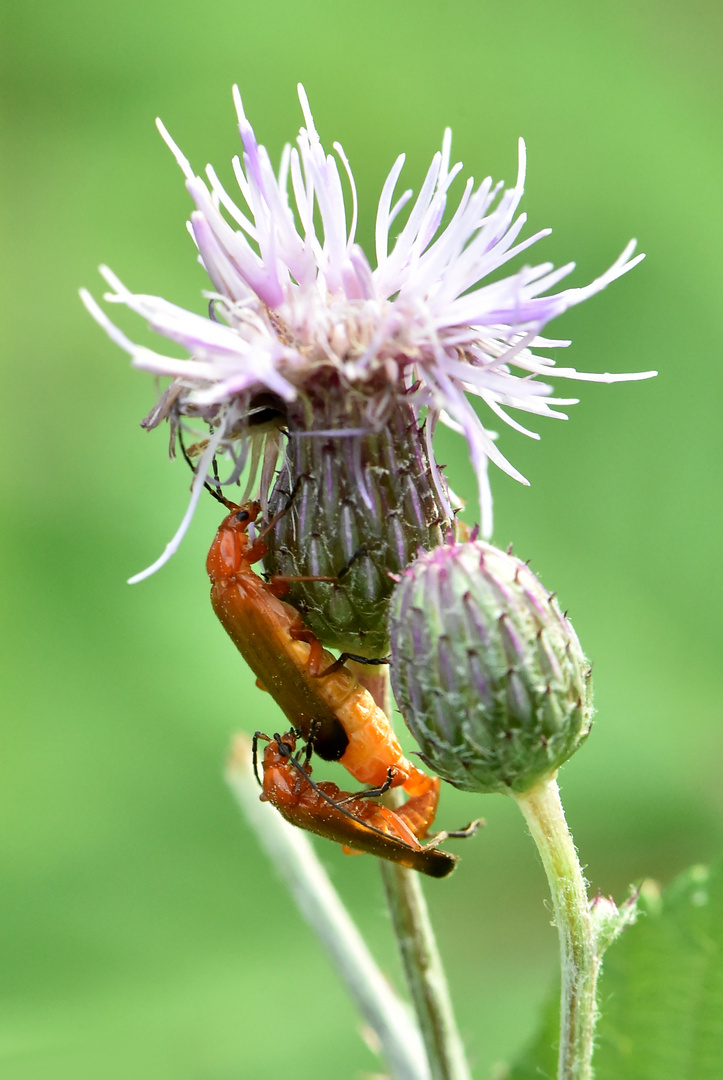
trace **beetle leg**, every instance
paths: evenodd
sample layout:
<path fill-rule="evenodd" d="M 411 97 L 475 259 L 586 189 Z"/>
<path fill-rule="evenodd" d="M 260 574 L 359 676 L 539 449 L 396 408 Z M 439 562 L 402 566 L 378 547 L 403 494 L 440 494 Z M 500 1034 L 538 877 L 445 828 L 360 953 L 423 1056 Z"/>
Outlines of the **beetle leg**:
<path fill-rule="evenodd" d="M 485 819 L 474 819 L 466 828 L 459 830 L 446 832 L 444 836 L 451 838 L 468 838 L 476 834 L 479 828 L 484 826 L 486 824 Z"/>
<path fill-rule="evenodd" d="M 310 763 L 313 752 L 314 740 L 320 726 L 318 719 L 311 722 L 307 740 L 304 747 L 304 770 L 310 772 Z"/>
<path fill-rule="evenodd" d="M 317 637 L 303 622 L 300 615 L 288 628 L 289 637 L 293 640 L 309 643 L 310 649 L 307 661 L 307 671 L 310 677 L 317 677 L 320 673 L 320 668 L 324 658 L 324 649 Z"/>
<path fill-rule="evenodd" d="M 267 584 L 272 593 L 281 599 L 289 590 L 289 582 L 318 582 L 335 583 L 338 579 L 334 576 L 312 575 L 286 575 L 275 574 L 271 575 L 264 575 Z M 264 543 L 262 553 L 256 556 L 258 560 L 266 554 L 267 549 Z M 256 561 L 252 559 L 249 561 Z"/>
<path fill-rule="evenodd" d="M 424 850 L 433 849 L 450 838 L 468 838 L 474 836 L 480 827 L 483 827 L 486 823 L 485 819 L 476 819 L 469 824 L 465 829 L 453 831 L 444 830 L 432 836 L 424 846 Z"/>
<path fill-rule="evenodd" d="M 267 735 L 257 730 L 254 735 L 252 741 L 252 761 L 254 774 L 259 785 L 259 786 L 263 786 L 258 771 L 258 744 L 259 740 L 263 740 L 267 742 L 271 741 Z"/>
<path fill-rule="evenodd" d="M 395 774 L 395 770 L 390 767 L 387 771 L 387 777 L 383 785 L 376 788 L 372 788 L 356 793 L 352 793 L 344 799 L 339 800 L 340 804 L 356 798 L 374 798 L 379 797 L 386 793 L 391 788 Z"/>
<path fill-rule="evenodd" d="M 341 569 L 336 576 L 335 580 L 341 580 L 351 569 L 354 563 L 361 557 L 368 554 L 368 548 L 366 545 L 362 545 L 356 549 L 347 562 Z"/>
<path fill-rule="evenodd" d="M 364 665 L 388 665 L 391 660 L 390 656 L 379 658 L 369 658 L 346 652 L 342 652 L 335 662 L 321 672 L 317 672 L 316 677 L 321 677 L 332 674 L 343 668 L 347 661 L 351 660 Z"/>

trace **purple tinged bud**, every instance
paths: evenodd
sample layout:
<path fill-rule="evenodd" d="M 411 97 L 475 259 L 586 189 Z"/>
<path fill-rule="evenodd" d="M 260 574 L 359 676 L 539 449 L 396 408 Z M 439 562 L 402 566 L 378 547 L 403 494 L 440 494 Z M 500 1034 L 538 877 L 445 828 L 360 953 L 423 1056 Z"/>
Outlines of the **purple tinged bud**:
<path fill-rule="evenodd" d="M 460 544 L 448 544 L 423 554 L 403 573 L 394 590 L 390 607 L 391 675 L 396 701 L 430 768 L 460 789 L 482 792 L 524 792 L 544 778 L 552 776 L 588 736 L 592 720 L 591 670 L 569 621 L 526 564 L 509 553 L 478 540 Z"/>
<path fill-rule="evenodd" d="M 520 671 L 511 668 L 507 674 L 507 685 L 506 704 L 510 725 L 512 729 L 525 727 L 532 713 L 533 705 L 528 692 L 525 678 Z M 510 731 L 505 734 L 509 737 Z"/>

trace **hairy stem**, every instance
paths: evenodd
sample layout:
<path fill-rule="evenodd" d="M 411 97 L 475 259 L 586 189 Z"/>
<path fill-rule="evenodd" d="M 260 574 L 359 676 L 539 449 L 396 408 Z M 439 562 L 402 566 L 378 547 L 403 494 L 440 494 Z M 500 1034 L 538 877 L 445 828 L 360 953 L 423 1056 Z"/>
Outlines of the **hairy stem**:
<path fill-rule="evenodd" d="M 590 1080 L 592 1073 L 593 1036 L 596 1019 L 595 989 L 603 951 L 599 946 L 587 895 L 586 886 L 561 803 L 556 778 L 552 777 L 539 783 L 523 794 L 514 796 L 525 818 L 541 857 L 551 891 L 555 921 L 559 934 L 562 980 L 560 1038 L 558 1064 L 558 1080 Z"/>
<path fill-rule="evenodd" d="M 454 1016 L 447 982 L 418 874 L 389 862 L 381 861 L 380 866 L 387 900 L 409 990 L 427 1052 L 432 1080 L 470 1080 L 471 1076 Z M 355 673 L 373 695 L 377 703 L 389 716 L 391 711 L 388 668 L 376 669 L 353 664 Z M 402 800 L 395 790 L 387 796 L 392 802 Z"/>

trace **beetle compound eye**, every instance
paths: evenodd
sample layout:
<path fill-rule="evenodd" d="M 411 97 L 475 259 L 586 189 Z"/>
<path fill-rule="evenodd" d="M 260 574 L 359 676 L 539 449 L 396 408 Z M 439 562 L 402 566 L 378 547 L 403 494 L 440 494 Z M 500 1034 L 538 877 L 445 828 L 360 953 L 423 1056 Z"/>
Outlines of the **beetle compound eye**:
<path fill-rule="evenodd" d="M 249 521 L 251 516 L 248 510 L 240 509 L 236 515 L 236 520 L 241 523 Z"/>

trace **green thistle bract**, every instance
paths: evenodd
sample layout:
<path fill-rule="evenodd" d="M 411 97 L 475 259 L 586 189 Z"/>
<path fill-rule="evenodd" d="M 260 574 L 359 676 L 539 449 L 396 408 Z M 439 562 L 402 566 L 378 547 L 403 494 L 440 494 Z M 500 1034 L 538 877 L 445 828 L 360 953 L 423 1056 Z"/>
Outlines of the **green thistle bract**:
<path fill-rule="evenodd" d="M 439 496 L 445 485 L 441 476 L 435 481 L 424 429 L 420 429 L 412 408 L 394 407 L 381 430 L 335 436 L 335 427 L 358 421 L 367 400 L 329 394 L 326 409 L 318 400 L 312 404 L 312 420 L 302 424 L 289 412 L 286 460 L 269 502 L 269 515 L 281 515 L 267 538 L 266 571 L 291 578 L 287 600 L 299 610 L 307 624 L 326 646 L 370 657 L 385 657 L 389 651 L 387 609 L 394 583 L 389 573 L 398 574 L 413 560 L 418 550 L 440 546 L 453 521 L 447 500 Z M 316 575 L 327 576 L 331 581 L 303 580 Z M 324 428 L 318 438 L 313 420 Z M 289 507 L 287 493 L 298 491 Z M 341 402 L 347 406 L 345 415 L 339 416 Z"/>
<path fill-rule="evenodd" d="M 424 554 L 402 575 L 392 597 L 390 622 L 392 683 L 397 703 L 430 768 L 458 788 L 480 792 L 523 792 L 554 772 L 572 755 L 590 731 L 592 713 L 590 668 L 570 622 L 524 562 L 484 542 L 476 541 L 446 545 Z"/>

